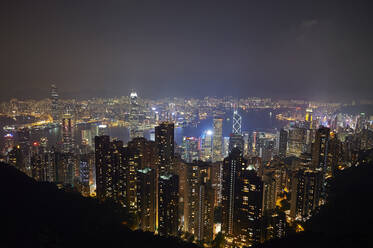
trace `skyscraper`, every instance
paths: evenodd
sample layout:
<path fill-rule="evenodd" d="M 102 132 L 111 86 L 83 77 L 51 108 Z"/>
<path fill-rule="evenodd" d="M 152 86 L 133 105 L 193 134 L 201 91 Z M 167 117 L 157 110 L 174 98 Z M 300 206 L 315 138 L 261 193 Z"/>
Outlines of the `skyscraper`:
<path fill-rule="evenodd" d="M 228 157 L 224 159 L 223 166 L 222 199 L 222 232 L 234 243 L 230 245 L 246 246 L 260 241 L 261 229 L 260 222 L 262 214 L 263 188 L 263 183 L 260 178 L 256 174 L 255 170 L 251 167 L 247 167 L 247 161 L 243 157 L 241 152 L 236 148 L 234 148 Z"/>
<path fill-rule="evenodd" d="M 313 119 L 313 112 L 312 108 L 307 108 L 306 111 L 305 121 L 309 123 L 312 123 Z M 310 126 L 309 128 L 311 128 Z"/>
<path fill-rule="evenodd" d="M 130 134 L 130 138 L 132 139 L 136 137 L 143 137 L 143 133 L 139 126 L 140 124 L 140 107 L 138 101 L 138 96 L 136 92 L 132 91 L 130 94 L 130 109 L 129 122 L 130 126 L 129 128 Z"/>
<path fill-rule="evenodd" d="M 242 119 L 238 112 L 236 108 L 233 113 L 233 121 L 232 132 L 230 136 L 229 143 L 229 152 L 231 152 L 233 148 L 238 148 L 241 152 L 242 154 L 244 151 L 244 142 L 241 129 L 241 123 Z"/>
<path fill-rule="evenodd" d="M 329 150 L 330 129 L 326 127 L 321 127 L 317 130 L 315 138 L 315 143 L 313 144 L 312 157 L 312 165 L 313 169 L 317 169 L 321 171 L 322 173 L 322 195 L 325 199 L 326 195 L 325 184 L 325 180 L 328 175 L 331 176 L 332 168 L 331 169 L 332 156 Z"/>
<path fill-rule="evenodd" d="M 199 144 L 199 139 L 198 139 L 194 137 L 183 137 L 182 155 L 182 159 L 186 162 L 188 163 L 192 163 L 195 160 L 199 160 L 200 155 Z"/>
<path fill-rule="evenodd" d="M 18 146 L 16 147 L 20 149 L 20 157 L 19 155 L 17 163 L 18 165 L 20 170 L 27 174 L 29 173 L 30 166 L 30 162 L 31 156 L 30 158 L 31 152 L 30 131 L 28 128 L 21 128 L 23 129 L 18 129 L 16 135 L 17 135 L 17 139 L 16 139 Z"/>
<path fill-rule="evenodd" d="M 53 122 L 58 122 L 59 118 L 59 114 L 58 97 L 57 89 L 56 85 L 52 84 L 51 87 L 51 112 L 53 120 Z"/>
<path fill-rule="evenodd" d="M 198 161 L 186 165 L 187 171 L 185 193 L 184 220 L 185 218 L 186 231 L 193 234 L 198 241 L 212 241 L 213 233 L 213 221 L 214 199 L 214 191 L 212 187 L 211 176 L 211 164 Z"/>
<path fill-rule="evenodd" d="M 62 124 L 62 139 L 63 147 L 62 151 L 65 153 L 69 153 L 73 152 L 73 143 L 72 118 L 71 114 L 66 113 L 66 114 L 63 115 Z"/>
<path fill-rule="evenodd" d="M 176 236 L 177 234 L 179 224 L 178 217 L 178 206 L 179 196 L 178 192 L 179 188 L 179 179 L 177 175 L 168 174 L 164 174 L 159 177 L 159 191 L 158 198 L 159 196 L 158 202 L 159 206 L 158 207 L 158 233 L 161 235 L 169 235 Z"/>
<path fill-rule="evenodd" d="M 138 166 L 138 170 L 146 168 L 149 168 L 156 169 L 158 164 L 158 158 L 157 149 L 156 145 L 154 141 L 149 141 L 146 139 L 142 137 L 138 137 L 128 142 L 127 147 L 135 153 L 138 154 L 138 161 L 139 159 Z"/>
<path fill-rule="evenodd" d="M 303 220 L 307 219 L 315 208 L 319 206 L 322 187 L 322 172 L 318 171 L 308 170 L 300 169 L 302 170 L 295 171 L 292 176 L 291 201 L 290 215 L 296 219 Z"/>
<path fill-rule="evenodd" d="M 201 153 L 201 160 L 207 162 L 207 161 L 211 162 L 212 158 L 212 154 L 213 150 L 212 151 L 213 140 L 212 142 L 213 132 L 210 130 L 208 130 L 204 132 L 202 136 Z"/>
<path fill-rule="evenodd" d="M 159 172 L 160 174 L 169 173 L 173 170 L 174 148 L 175 147 L 174 142 L 174 123 L 168 122 L 164 122 L 159 125 L 160 126 L 155 127 L 155 142 L 158 150 L 159 168 Z"/>
<path fill-rule="evenodd" d="M 306 139 L 307 129 L 300 127 L 295 126 L 295 127 L 290 128 L 288 132 L 287 152 L 288 157 L 289 156 L 295 156 L 299 157 L 306 149 Z"/>
<path fill-rule="evenodd" d="M 144 231 L 154 232 L 156 228 L 156 215 L 157 217 L 156 210 L 157 210 L 156 205 L 156 174 L 155 169 L 148 168 L 144 168 L 137 171 L 137 205 L 138 209 L 137 210 L 139 218 L 139 228 Z"/>
<path fill-rule="evenodd" d="M 213 123 L 213 148 L 212 161 L 215 162 L 222 161 L 223 157 L 222 154 L 223 150 L 222 143 L 223 136 L 222 138 L 222 133 L 223 119 L 219 118 L 214 118 Z"/>
<path fill-rule="evenodd" d="M 124 206 L 126 202 L 125 198 L 126 194 L 124 190 L 125 184 L 125 175 L 122 156 L 123 152 L 123 142 L 119 141 L 111 141 L 109 136 L 103 135 L 105 136 L 95 136 L 95 155 L 96 177 L 96 186 L 97 198 L 100 200 L 108 199 L 112 199 L 116 202 Z"/>
<path fill-rule="evenodd" d="M 242 118 L 238 113 L 237 109 L 235 109 L 233 113 L 233 122 L 232 133 L 235 134 L 240 134 L 240 135 L 242 134 L 241 130 L 241 126 Z"/>
<path fill-rule="evenodd" d="M 235 148 L 239 149 L 241 152 L 242 154 L 244 150 L 244 142 L 242 134 L 232 133 L 229 138 L 229 152 L 230 152 Z"/>
<path fill-rule="evenodd" d="M 288 133 L 285 129 L 281 129 L 280 131 L 279 138 L 279 155 L 283 158 L 287 157 L 286 156 L 287 147 Z"/>

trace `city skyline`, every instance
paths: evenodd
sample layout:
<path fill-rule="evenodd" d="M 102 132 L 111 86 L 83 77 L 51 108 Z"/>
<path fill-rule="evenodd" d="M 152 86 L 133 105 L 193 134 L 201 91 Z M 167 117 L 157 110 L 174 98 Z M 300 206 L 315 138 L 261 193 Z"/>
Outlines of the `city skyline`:
<path fill-rule="evenodd" d="M 258 1 L 236 0 L 135 0 L 131 1 L 99 0 L 6 0 L 0 9 L 0 191 L 5 203 L 1 205 L 0 218 L 6 228 L 0 247 L 151 247 L 198 248 L 347 247 L 366 246 L 372 230 L 369 199 L 372 194 L 373 148 L 373 62 L 372 1 L 312 0 L 276 0 Z"/>

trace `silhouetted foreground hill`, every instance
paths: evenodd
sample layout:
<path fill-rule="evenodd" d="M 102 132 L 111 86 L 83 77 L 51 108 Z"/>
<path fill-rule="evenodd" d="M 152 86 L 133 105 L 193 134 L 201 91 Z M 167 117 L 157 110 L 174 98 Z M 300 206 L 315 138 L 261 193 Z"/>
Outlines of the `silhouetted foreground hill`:
<path fill-rule="evenodd" d="M 120 223 L 128 217 L 125 212 L 108 204 L 99 204 L 96 200 L 82 197 L 77 193 L 59 190 L 53 183 L 38 183 L 13 167 L 0 163 L 0 222 L 1 228 L 0 247 L 116 247 L 176 247 L 185 248 L 198 246 L 182 242 L 175 238 L 165 238 L 138 231 L 132 231 Z"/>
<path fill-rule="evenodd" d="M 304 248 L 313 247 L 373 247 L 373 167 L 373 163 L 369 162 L 369 164 L 364 164 L 357 167 L 353 167 L 340 172 L 331 182 L 328 205 L 321 208 L 319 212 L 308 221 L 305 226 L 305 232 L 295 234 L 280 240 L 273 240 L 258 246 L 263 248 L 294 247 L 300 247 Z"/>

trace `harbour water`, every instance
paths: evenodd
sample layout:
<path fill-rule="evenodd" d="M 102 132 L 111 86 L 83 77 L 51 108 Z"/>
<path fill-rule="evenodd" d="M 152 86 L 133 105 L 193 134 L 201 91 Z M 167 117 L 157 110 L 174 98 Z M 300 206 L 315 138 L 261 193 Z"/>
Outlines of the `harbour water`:
<path fill-rule="evenodd" d="M 277 128 L 278 129 L 285 125 L 286 122 L 275 119 L 278 110 L 266 109 L 251 109 L 246 111 L 240 111 L 240 115 L 242 116 L 242 131 L 248 131 L 250 132 L 255 130 L 260 131 L 272 131 Z M 201 136 L 204 131 L 213 129 L 213 118 L 211 117 L 206 119 L 200 120 L 196 126 L 182 127 L 177 127 L 175 130 L 175 141 L 178 145 L 182 143 L 183 136 L 190 136 L 197 137 Z M 44 129 L 32 129 L 30 136 L 30 142 L 39 141 L 41 137 L 47 137 L 48 141 L 48 146 L 55 146 L 61 143 L 62 139 L 60 127 L 54 127 L 56 128 Z M 123 127 L 111 127 L 107 129 L 109 136 L 122 140 L 126 144 L 129 140 L 129 133 L 127 128 Z M 229 136 L 232 130 L 232 113 L 230 112 L 223 116 L 223 136 Z M 81 137 L 80 132 L 82 131 L 77 128 L 74 134 L 76 142 L 79 143 Z M 4 143 L 3 137 L 5 133 L 2 128 L 7 123 L 1 123 L 1 144 Z M 144 133 L 145 138 L 150 139 L 150 132 L 148 131 Z"/>

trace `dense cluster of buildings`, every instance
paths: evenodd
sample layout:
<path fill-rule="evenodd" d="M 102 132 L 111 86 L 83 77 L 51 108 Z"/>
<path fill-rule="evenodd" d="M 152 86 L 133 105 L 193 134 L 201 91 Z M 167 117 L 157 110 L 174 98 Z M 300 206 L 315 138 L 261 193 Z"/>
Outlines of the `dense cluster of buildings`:
<path fill-rule="evenodd" d="M 136 218 L 136 228 L 168 236 L 177 236 L 209 247 L 218 233 L 223 234 L 226 247 L 247 246 L 270 239 L 283 237 L 290 228 L 298 228 L 322 205 L 326 203 L 328 181 L 337 171 L 356 164 L 359 151 L 373 148 L 373 128 L 371 119 L 363 113 L 353 119 L 343 114 L 334 114 L 332 118 L 325 119 L 323 115 L 314 116 L 320 108 L 333 109 L 335 104 L 316 107 L 308 102 L 301 116 L 288 121 L 282 129 L 268 132 L 242 130 L 241 112 L 250 107 L 262 108 L 267 107 L 278 108 L 280 103 L 265 99 L 253 98 L 234 102 L 230 99 L 209 98 L 201 100 L 205 105 L 198 105 L 194 99 L 164 103 L 139 99 L 135 92 L 131 93 L 124 107 L 119 107 L 124 100 L 95 101 L 85 104 L 68 101 L 60 104 L 56 87 L 52 85 L 51 96 L 46 107 L 41 103 L 32 111 L 18 107 L 4 114 L 11 116 L 17 111 L 41 118 L 20 126 L 6 126 L 2 152 L 3 159 L 37 180 L 54 182 L 61 188 L 76 188 L 83 196 L 96 197 L 101 201 L 112 200 L 129 210 Z M 213 126 L 199 137 L 183 137 L 182 144 L 175 144 L 175 126 L 194 122 L 212 115 Z M 36 126 L 44 125 L 59 126 L 60 130 L 57 141 L 52 144 L 45 136 L 33 141 L 32 134 L 33 124 L 41 120 L 46 115 L 51 116 L 51 122 L 45 121 Z M 130 139 L 127 143 L 109 136 L 107 130 L 107 125 L 120 125 L 128 126 Z M 228 107 L 233 112 L 231 134 L 227 137 L 223 137 L 224 112 Z M 150 129 L 150 138 L 145 138 L 144 132 Z M 294 101 L 281 104 L 294 104 Z"/>

